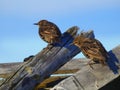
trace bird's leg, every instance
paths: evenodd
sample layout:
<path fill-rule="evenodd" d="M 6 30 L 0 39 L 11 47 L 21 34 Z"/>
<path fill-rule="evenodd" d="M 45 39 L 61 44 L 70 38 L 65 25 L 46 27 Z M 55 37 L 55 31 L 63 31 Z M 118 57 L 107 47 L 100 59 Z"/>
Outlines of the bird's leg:
<path fill-rule="evenodd" d="M 91 60 L 88 62 L 88 66 L 89 65 L 91 69 L 94 69 L 92 65 L 96 63 L 92 61 L 94 60 Z"/>
<path fill-rule="evenodd" d="M 103 66 L 107 65 L 105 61 L 106 60 L 100 60 L 100 62 L 102 65 Z"/>
<path fill-rule="evenodd" d="M 53 44 L 49 43 L 47 47 L 47 49 L 51 49 L 53 46 Z"/>

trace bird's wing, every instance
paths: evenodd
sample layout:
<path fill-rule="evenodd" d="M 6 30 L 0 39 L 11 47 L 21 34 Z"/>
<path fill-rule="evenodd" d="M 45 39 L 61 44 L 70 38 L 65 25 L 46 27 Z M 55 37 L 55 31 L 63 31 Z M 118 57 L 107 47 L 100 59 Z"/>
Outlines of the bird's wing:
<path fill-rule="evenodd" d="M 61 36 L 61 32 L 57 25 L 51 22 L 49 22 L 49 29 L 50 27 L 49 31 L 50 30 L 52 34 L 54 34 L 58 36 Z"/>
<path fill-rule="evenodd" d="M 89 39 L 85 39 L 83 46 L 85 53 L 89 54 L 90 55 L 101 56 L 103 54 L 101 53 L 106 53 L 104 48 L 100 42 L 99 42 L 95 39 L 91 39 L 87 38 Z"/>
<path fill-rule="evenodd" d="M 52 34 L 53 37 L 57 37 L 61 36 L 61 33 L 59 29 L 53 26 L 52 26 L 48 28 L 43 31 L 44 36 L 45 34 L 51 36 Z"/>
<path fill-rule="evenodd" d="M 52 27 L 51 26 L 51 31 L 54 35 L 59 36 L 61 36 L 61 32 L 57 26 L 56 25 Z"/>

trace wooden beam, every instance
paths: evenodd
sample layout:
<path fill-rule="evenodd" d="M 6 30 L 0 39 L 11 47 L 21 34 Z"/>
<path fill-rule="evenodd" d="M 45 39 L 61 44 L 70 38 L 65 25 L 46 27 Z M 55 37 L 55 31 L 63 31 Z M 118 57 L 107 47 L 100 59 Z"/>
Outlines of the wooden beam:
<path fill-rule="evenodd" d="M 29 60 L 25 62 L 21 65 L 19 67 L 15 73 L 10 77 L 5 80 L 0 86 L 0 90 L 33 90 L 36 85 L 37 85 L 47 78 L 53 73 L 70 60 L 81 51 L 75 46 L 69 44 L 72 43 L 72 42 L 75 36 L 76 36 L 77 30 L 75 27 L 72 27 L 63 34 L 61 40 L 62 41 L 61 44 L 55 44 L 54 46 L 50 45 L 49 45 L 44 49 L 33 57 L 33 59 L 29 61 Z M 88 37 L 95 38 L 93 32 L 88 32 L 83 34 L 87 35 L 85 36 Z"/>
<path fill-rule="evenodd" d="M 54 80 L 54 82 L 58 80 L 60 81 L 62 79 L 69 77 L 68 74 L 76 73 L 78 71 L 84 66 L 86 65 L 87 62 L 88 64 L 88 59 L 84 58 L 79 58 L 81 59 L 72 59 L 72 60 L 68 62 L 58 70 L 52 74 L 54 75 L 55 73 L 56 77 L 55 76 L 53 77 L 48 78 L 48 79 L 43 81 L 41 84 L 37 85 L 36 89 L 34 90 L 37 90 L 41 88 L 48 88 L 47 84 L 50 83 L 52 83 Z M 5 63 L 7 64 L 3 63 L 5 64 L 0 64 L 0 70 L 4 71 L 5 72 L 0 72 L 0 77 L 2 78 L 6 78 L 10 76 L 10 74 L 11 74 L 16 71 L 12 68 L 17 68 L 18 66 L 19 65 L 23 63 Z M 62 74 L 67 74 L 67 76 L 59 76 Z M 57 75 L 58 74 L 60 75 Z"/>
<path fill-rule="evenodd" d="M 84 66 L 85 66 L 89 59 L 84 58 L 81 58 L 77 59 L 72 59 L 72 60 L 68 62 L 55 72 L 54 71 L 55 74 L 59 73 L 63 74 L 68 73 L 72 73 L 73 72 L 74 73 L 75 72 Z M 6 78 L 10 76 L 10 74 L 12 74 L 17 70 L 15 69 L 20 68 L 18 67 L 24 63 L 25 62 L 20 62 L 16 63 L 1 63 L 0 66 L 0 78 Z M 72 70 L 71 68 L 72 66 Z"/>

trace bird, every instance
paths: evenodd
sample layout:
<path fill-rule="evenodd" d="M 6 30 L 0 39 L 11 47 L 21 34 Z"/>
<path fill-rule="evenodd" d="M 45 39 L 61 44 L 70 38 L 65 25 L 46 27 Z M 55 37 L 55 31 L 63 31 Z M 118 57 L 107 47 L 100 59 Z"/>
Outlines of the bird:
<path fill-rule="evenodd" d="M 90 59 L 89 63 L 90 67 L 92 63 L 90 62 L 92 61 L 96 63 L 101 63 L 102 65 L 106 65 L 107 60 L 109 57 L 107 50 L 106 50 L 100 41 L 94 38 L 88 38 L 83 35 L 83 33 L 79 34 L 78 34 L 73 41 L 73 44 L 79 48 L 80 48 L 80 49 L 84 56 L 85 56 Z"/>
<path fill-rule="evenodd" d="M 41 39 L 50 44 L 59 43 L 62 41 L 60 39 L 62 35 L 60 30 L 57 25 L 47 20 L 41 20 L 37 23 L 34 23 L 34 25 L 38 25 L 39 27 L 39 35 Z"/>

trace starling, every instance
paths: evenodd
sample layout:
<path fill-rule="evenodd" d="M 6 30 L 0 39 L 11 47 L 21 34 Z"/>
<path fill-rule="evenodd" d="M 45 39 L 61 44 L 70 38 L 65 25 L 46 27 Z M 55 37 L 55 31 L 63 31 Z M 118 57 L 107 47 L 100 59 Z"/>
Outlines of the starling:
<path fill-rule="evenodd" d="M 73 44 L 80 48 L 81 52 L 88 58 L 91 59 L 89 63 L 90 66 L 91 63 L 90 62 L 92 61 L 100 63 L 103 65 L 106 65 L 106 61 L 109 56 L 106 50 L 101 43 L 101 42 L 96 39 L 90 38 L 85 37 L 82 33 L 80 35 L 76 36 L 76 37 L 73 42 Z"/>
<path fill-rule="evenodd" d="M 61 32 L 59 28 L 53 23 L 46 20 L 43 20 L 39 21 L 39 22 L 34 24 L 34 25 L 38 25 L 39 27 L 39 34 L 40 38 L 47 42 L 47 43 L 51 44 L 55 43 L 59 43 L 60 41 L 61 36 Z"/>

